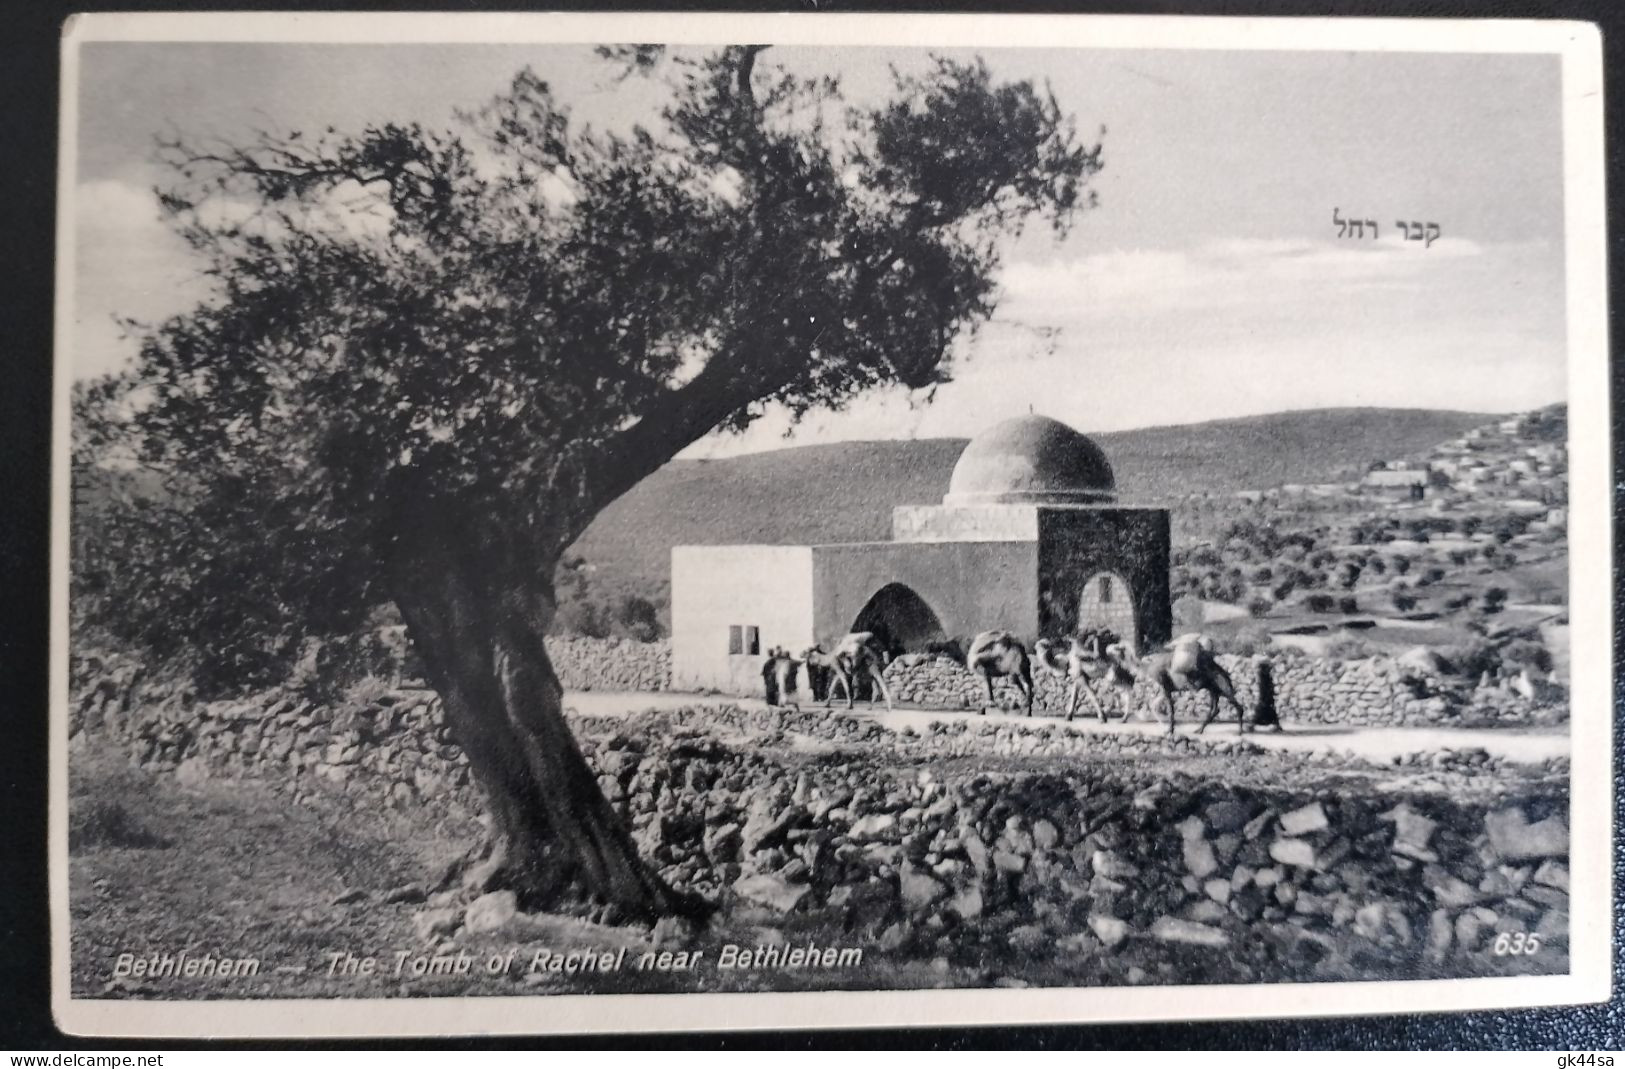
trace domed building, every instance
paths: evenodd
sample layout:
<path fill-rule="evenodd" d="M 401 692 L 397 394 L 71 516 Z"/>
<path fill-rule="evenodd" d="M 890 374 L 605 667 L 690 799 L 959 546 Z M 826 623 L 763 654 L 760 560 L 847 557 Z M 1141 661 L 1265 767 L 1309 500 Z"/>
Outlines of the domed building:
<path fill-rule="evenodd" d="M 943 504 L 948 507 L 987 504 L 1087 504 L 1110 501 L 1115 493 L 1115 477 L 1103 450 L 1086 436 L 1053 419 L 1034 415 L 1003 421 L 969 442 L 955 466 Z"/>
<path fill-rule="evenodd" d="M 672 561 L 673 686 L 745 694 L 760 692 L 763 657 L 775 646 L 797 652 L 817 642 L 827 649 L 851 631 L 873 631 L 895 652 L 926 652 L 991 629 L 1007 629 L 1027 642 L 1105 627 L 1141 651 L 1162 644 L 1171 636 L 1168 511 L 1117 504 L 1113 468 L 1098 443 L 1059 421 L 1033 414 L 1001 422 L 969 441 L 955 465 L 946 494 L 939 505 L 900 505 L 893 510 L 891 541 L 797 546 L 793 545 L 674 546 Z"/>

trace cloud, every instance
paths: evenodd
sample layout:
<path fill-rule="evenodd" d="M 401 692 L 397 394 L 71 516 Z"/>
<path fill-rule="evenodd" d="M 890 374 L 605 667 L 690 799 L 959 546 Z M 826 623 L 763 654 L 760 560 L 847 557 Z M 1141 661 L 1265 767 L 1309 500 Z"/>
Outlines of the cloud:
<path fill-rule="evenodd" d="M 75 244 L 74 330 L 71 357 L 73 372 L 78 377 L 94 376 L 117 367 L 132 357 L 137 345 L 116 322 L 126 317 L 146 322 L 159 320 L 189 307 L 203 292 L 202 280 L 184 243 L 165 225 L 154 191 L 130 181 L 106 179 L 80 183 L 70 210 L 74 212 Z"/>
<path fill-rule="evenodd" d="M 162 229 L 160 206 L 152 190 L 125 181 L 106 179 L 86 182 L 79 185 L 73 207 L 79 234 L 83 237 L 91 235 L 126 234 L 149 234 Z"/>
<path fill-rule="evenodd" d="M 969 435 L 1002 418 L 1034 409 L 1095 431 L 1309 407 L 1369 404 L 1504 411 L 1540 405 L 1564 396 L 1565 342 L 1562 250 L 1546 242 L 1480 243 L 1447 235 L 1426 248 L 1384 227 L 1383 238 L 1361 242 L 1231 238 L 1179 248 L 1109 249 L 1065 259 L 1012 259 L 1002 273 L 999 315 L 977 337 L 929 405 L 896 391 L 865 396 L 843 413 L 815 413 L 793 431 L 783 411 L 772 411 L 745 435 L 707 438 L 689 455 L 713 455 L 846 439 Z M 192 306 L 206 289 L 187 247 L 163 224 L 154 194 L 132 181 L 100 180 L 81 184 L 73 206 L 77 227 L 73 370 L 80 377 L 116 367 L 136 350 L 113 321 L 115 316 L 155 322 Z M 333 198 L 330 223 L 364 239 L 388 222 L 362 189 Z"/>
<path fill-rule="evenodd" d="M 160 321 L 194 306 L 210 289 L 196 257 L 164 219 L 155 192 L 131 180 L 101 179 L 79 184 L 71 207 L 75 229 L 75 279 L 72 363 L 75 376 L 90 377 L 116 368 L 134 357 L 138 343 L 119 325 L 125 318 L 147 323 Z M 306 213 L 307 226 L 363 241 L 383 239 L 393 222 L 393 212 L 379 189 L 348 181 L 335 187 Z M 236 224 L 270 233 L 281 227 L 274 219 L 255 216 L 255 206 L 242 198 L 214 197 L 200 211 L 207 225 Z"/>
<path fill-rule="evenodd" d="M 1561 250 L 1540 242 L 1486 244 L 1445 236 L 1428 247 L 1386 232 L 1381 239 L 1359 242 L 1225 239 L 1181 249 L 1118 249 L 1062 260 L 1012 260 L 1002 273 L 1000 310 L 929 406 L 909 405 L 901 395 L 867 397 L 846 413 L 818 415 L 785 440 L 786 418 L 774 412 L 744 436 L 708 438 L 693 453 L 713 455 L 840 439 L 970 435 L 1003 418 L 1038 410 L 1087 430 L 1113 430 L 1303 408 L 1366 405 L 1512 411 L 1562 398 L 1566 378 Z"/>
<path fill-rule="evenodd" d="M 1218 240 L 1190 249 L 1118 249 L 1061 261 L 1012 263 L 1003 272 L 1002 287 L 1007 305 L 1016 309 L 1085 310 L 1092 307 L 1107 315 L 1113 306 L 1127 301 L 1145 309 L 1215 309 L 1257 304 L 1268 287 L 1272 299 L 1280 300 L 1280 286 L 1295 291 L 1410 285 L 1445 264 L 1483 255 L 1483 247 L 1469 240 L 1445 237 L 1427 246 L 1391 235 L 1363 243 L 1240 239 Z"/>

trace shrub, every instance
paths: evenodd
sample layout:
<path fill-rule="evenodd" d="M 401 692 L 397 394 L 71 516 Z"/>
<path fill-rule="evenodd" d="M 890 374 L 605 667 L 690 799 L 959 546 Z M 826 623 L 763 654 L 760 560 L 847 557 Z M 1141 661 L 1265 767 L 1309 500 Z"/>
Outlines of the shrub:
<path fill-rule="evenodd" d="M 1191 594 L 1195 587 L 1195 580 L 1190 569 L 1182 564 L 1175 564 L 1170 571 L 1170 595 L 1175 600 Z"/>
<path fill-rule="evenodd" d="M 104 634 L 119 647 L 189 675 L 201 698 L 209 699 L 283 683 L 304 652 L 307 637 L 330 640 L 359 633 L 371 602 L 355 584 L 343 558 L 315 545 L 270 569 L 256 541 L 230 538 L 228 532 L 257 524 L 290 527 L 297 519 L 283 513 L 257 512 L 268 507 L 248 486 L 235 498 L 202 496 L 179 475 L 165 483 L 146 470 L 130 473 L 127 482 L 117 473 L 75 466 L 77 482 L 102 487 L 92 504 L 75 512 L 75 545 L 71 563 L 71 602 L 75 628 Z M 290 589 L 298 592 L 297 607 L 288 599 Z"/>
<path fill-rule="evenodd" d="M 1312 535 L 1303 531 L 1295 531 L 1282 538 L 1283 543 L 1287 548 L 1297 547 L 1302 550 L 1299 559 L 1315 549 L 1318 540 Z"/>
<path fill-rule="evenodd" d="M 1504 608 L 1508 595 L 1508 591 L 1499 587 L 1490 587 L 1482 594 L 1481 609 L 1487 614 L 1499 613 Z"/>
<path fill-rule="evenodd" d="M 1502 663 L 1520 668 L 1526 668 L 1544 673 L 1552 670 L 1553 662 L 1551 654 L 1544 644 L 1530 639 L 1514 639 L 1501 648 L 1500 655 Z"/>
<path fill-rule="evenodd" d="M 1345 614 L 1353 614 L 1359 612 L 1357 600 L 1354 596 L 1343 596 L 1338 599 L 1338 612 Z"/>
<path fill-rule="evenodd" d="M 1246 606 L 1250 616 L 1254 618 L 1261 618 L 1267 616 L 1274 606 L 1274 602 L 1270 598 L 1260 595 L 1250 599 Z"/>
<path fill-rule="evenodd" d="M 1332 595 L 1323 593 L 1317 593 L 1307 596 L 1304 600 L 1304 605 L 1310 611 L 1316 613 L 1328 613 L 1334 609 L 1336 602 Z"/>
<path fill-rule="evenodd" d="M 1222 562 L 1222 558 L 1218 551 L 1210 545 L 1202 545 L 1194 548 L 1190 551 L 1187 560 L 1193 567 L 1209 568 L 1219 566 Z"/>
<path fill-rule="evenodd" d="M 1395 590 L 1392 596 L 1392 603 L 1395 609 L 1402 612 L 1408 612 L 1414 610 L 1418 603 L 1418 598 L 1402 590 Z"/>
<path fill-rule="evenodd" d="M 657 605 L 648 599 L 637 595 L 625 595 L 616 612 L 617 620 L 627 637 L 644 642 L 652 642 L 663 636 Z"/>
<path fill-rule="evenodd" d="M 168 847 L 171 843 L 150 830 L 131 814 L 121 802 L 102 798 L 78 798 L 71 804 L 69 819 L 69 841 L 70 851 L 96 846 L 122 847 L 143 849 Z"/>
<path fill-rule="evenodd" d="M 608 638 L 612 631 L 609 618 L 603 607 L 594 601 L 578 598 L 562 604 L 558 610 L 553 629 L 555 633 L 593 638 Z"/>
<path fill-rule="evenodd" d="M 1431 533 L 1429 525 L 1424 521 L 1411 521 L 1406 526 L 1406 537 L 1411 540 L 1424 543 L 1430 541 Z"/>
<path fill-rule="evenodd" d="M 385 642 L 377 630 L 363 630 L 355 634 L 326 638 L 308 637 L 300 644 L 298 658 L 282 680 L 284 686 L 309 701 L 330 702 L 369 680 L 390 681 L 398 674 L 407 675 L 404 659 Z M 194 680 L 204 673 L 193 672 Z"/>
<path fill-rule="evenodd" d="M 1529 519 L 1525 517 L 1516 515 L 1508 515 L 1497 520 L 1494 532 L 1495 539 L 1502 544 L 1509 542 L 1518 535 L 1522 534 L 1528 529 Z"/>
<path fill-rule="evenodd" d="M 1495 673 L 1501 666 L 1501 653 L 1492 643 L 1482 639 L 1474 639 L 1467 642 L 1441 648 L 1438 652 L 1448 661 L 1457 674 L 1474 679 L 1486 672 Z"/>

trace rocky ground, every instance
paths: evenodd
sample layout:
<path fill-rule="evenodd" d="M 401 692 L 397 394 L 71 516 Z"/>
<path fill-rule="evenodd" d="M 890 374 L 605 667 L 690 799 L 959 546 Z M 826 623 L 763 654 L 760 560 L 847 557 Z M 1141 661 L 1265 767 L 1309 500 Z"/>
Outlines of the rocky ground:
<path fill-rule="evenodd" d="M 1516 763 L 1468 750 L 1376 763 L 1334 754 L 1275 753 L 1238 738 L 1080 733 L 998 717 L 890 727 L 864 715 L 708 705 L 621 716 L 575 715 L 573 724 L 605 788 L 664 877 L 718 903 L 718 918 L 703 932 L 608 925 L 609 916 L 524 916 L 506 892 L 435 891 L 436 874 L 480 833 L 471 791 L 420 756 L 412 767 L 440 777 L 407 799 L 368 767 L 376 753 L 296 769 L 199 755 L 129 767 L 130 749 L 81 732 L 74 746 L 72 884 L 75 989 L 90 995 L 158 997 L 364 996 L 461 993 L 1140 984 L 1387 979 L 1563 972 L 1567 966 L 1567 760 Z M 139 960 L 180 952 L 260 957 L 254 977 L 114 976 L 120 953 Z"/>

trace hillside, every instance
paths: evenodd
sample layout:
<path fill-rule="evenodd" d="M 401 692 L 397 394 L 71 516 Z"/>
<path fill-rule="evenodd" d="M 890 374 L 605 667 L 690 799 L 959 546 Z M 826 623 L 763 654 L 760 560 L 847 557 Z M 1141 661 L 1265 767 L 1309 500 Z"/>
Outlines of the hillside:
<path fill-rule="evenodd" d="M 899 504 L 937 502 L 944 493 L 965 439 L 925 439 L 909 441 L 869 441 L 798 447 L 724 459 L 672 461 L 603 512 L 574 548 L 595 567 L 595 584 L 605 591 L 665 594 L 671 546 L 683 544 L 758 543 L 813 543 L 883 539 L 889 536 L 891 508 Z M 1224 494 L 1294 482 L 1324 482 L 1363 472 L 1372 460 L 1413 456 L 1494 419 L 1493 415 L 1454 411 L 1350 408 L 1302 411 L 1095 435 L 1111 459 L 1124 503 L 1163 503 L 1197 492 Z"/>

